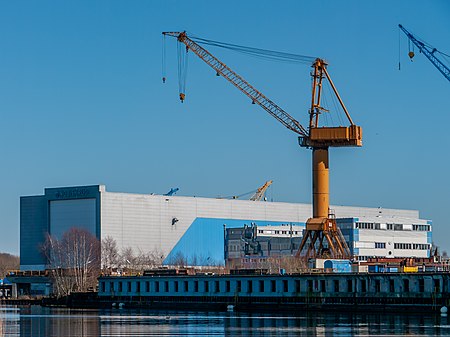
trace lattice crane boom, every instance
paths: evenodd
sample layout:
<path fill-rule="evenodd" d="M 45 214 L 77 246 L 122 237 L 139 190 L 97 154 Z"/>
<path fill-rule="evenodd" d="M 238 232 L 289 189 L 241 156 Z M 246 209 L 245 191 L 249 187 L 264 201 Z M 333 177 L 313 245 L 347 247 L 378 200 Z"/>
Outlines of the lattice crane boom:
<path fill-rule="evenodd" d="M 440 60 L 435 56 L 436 48 L 431 49 L 427 46 L 423 42 L 419 40 L 399 23 L 399 28 L 403 31 L 410 41 L 418 48 L 420 52 L 424 54 L 429 60 L 448 81 L 450 81 L 450 69 Z M 413 53 L 410 55 L 411 59 L 414 55 Z"/>
<path fill-rule="evenodd" d="M 201 59 L 216 71 L 216 73 L 221 75 L 251 99 L 254 103 L 259 105 L 286 127 L 303 137 L 308 137 L 308 133 L 304 127 L 295 119 L 280 107 L 264 95 L 239 75 L 201 46 L 189 38 L 185 32 L 165 32 L 162 34 L 178 38 L 178 41 L 186 45 L 186 48 L 192 51 Z"/>

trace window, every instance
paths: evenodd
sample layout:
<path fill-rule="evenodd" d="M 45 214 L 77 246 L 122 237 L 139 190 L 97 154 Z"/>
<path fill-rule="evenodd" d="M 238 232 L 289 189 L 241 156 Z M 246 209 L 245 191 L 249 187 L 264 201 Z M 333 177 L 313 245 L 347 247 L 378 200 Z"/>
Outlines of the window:
<path fill-rule="evenodd" d="M 412 227 L 414 231 L 430 231 L 430 225 L 417 225 L 413 224 Z"/>
<path fill-rule="evenodd" d="M 184 291 L 187 292 L 188 292 L 188 281 L 184 281 Z"/>
<path fill-rule="evenodd" d="M 220 291 L 219 288 L 219 281 L 214 281 L 214 292 L 218 293 Z"/>
<path fill-rule="evenodd" d="M 339 280 L 335 280 L 333 281 L 334 287 L 334 292 L 338 292 L 340 291 L 339 288 Z"/>
<path fill-rule="evenodd" d="M 367 291 L 366 286 L 366 280 L 361 280 L 361 292 L 365 292 Z"/>
<path fill-rule="evenodd" d="M 283 280 L 283 292 L 288 292 L 288 280 Z"/>
<path fill-rule="evenodd" d="M 241 292 L 241 282 L 242 281 L 238 280 L 236 282 L 236 292 Z"/>
<path fill-rule="evenodd" d="M 424 279 L 419 279 L 419 292 L 424 292 L 425 290 Z"/>
<path fill-rule="evenodd" d="M 248 280 L 247 285 L 248 292 L 251 293 L 253 292 L 253 282 L 250 280 Z"/>
<path fill-rule="evenodd" d="M 156 281 L 155 284 L 155 292 L 159 292 L 160 290 L 160 288 L 159 281 Z"/>
<path fill-rule="evenodd" d="M 150 292 L 150 283 L 151 282 L 147 281 L 145 283 L 146 292 Z"/>
<path fill-rule="evenodd" d="M 174 283 L 174 291 L 177 292 L 179 291 L 179 283 L 180 282 L 176 281 Z"/>
<path fill-rule="evenodd" d="M 195 281 L 194 282 L 194 292 L 198 292 L 199 291 L 198 286 L 199 288 L 199 284 L 197 280 Z"/>
<path fill-rule="evenodd" d="M 353 292 L 353 287 L 352 280 L 347 280 L 347 292 Z"/>
<path fill-rule="evenodd" d="M 114 292 L 114 282 L 110 282 L 110 291 L 113 292 Z"/>
<path fill-rule="evenodd" d="M 259 290 L 260 292 L 264 292 L 265 291 L 264 288 L 264 280 L 260 280 L 259 283 Z"/>
<path fill-rule="evenodd" d="M 165 292 L 169 292 L 169 283 L 170 282 L 166 281 L 164 283 L 164 290 Z"/>
<path fill-rule="evenodd" d="M 404 292 L 409 292 L 410 290 L 410 286 L 409 279 L 404 279 L 403 282 Z"/>
<path fill-rule="evenodd" d="M 403 224 L 394 224 L 394 229 L 395 231 L 399 231 L 403 230 Z"/>
<path fill-rule="evenodd" d="M 436 279 L 434 281 L 434 291 L 436 292 L 440 292 L 440 280 Z"/>
<path fill-rule="evenodd" d="M 312 292 L 313 290 L 313 282 L 312 280 L 308 280 L 307 282 L 307 286 L 308 292 Z"/>
<path fill-rule="evenodd" d="M 408 249 L 412 249 L 412 244 L 408 243 L 394 243 L 394 249 L 400 249 L 404 250 Z"/>
<path fill-rule="evenodd" d="M 204 281 L 204 286 L 205 292 L 209 292 L 209 282 L 208 281 Z"/>
<path fill-rule="evenodd" d="M 136 292 L 138 292 L 138 294 L 141 290 L 139 289 L 141 289 L 141 285 L 139 281 L 136 283 Z"/>
<path fill-rule="evenodd" d="M 325 280 L 320 280 L 320 291 L 322 292 L 326 292 L 326 284 Z"/>
<path fill-rule="evenodd" d="M 271 292 L 276 292 L 276 282 L 275 280 L 271 280 Z"/>
<path fill-rule="evenodd" d="M 131 282 L 127 282 L 127 292 L 131 292 Z"/>
<path fill-rule="evenodd" d="M 387 224 L 387 230 L 393 230 L 393 224 Z"/>
<path fill-rule="evenodd" d="M 105 292 L 105 282 L 102 281 L 100 284 L 100 286 L 101 292 Z"/>
<path fill-rule="evenodd" d="M 375 242 L 375 248 L 386 248 L 386 243 L 382 242 L 384 243 L 379 242 Z"/>
<path fill-rule="evenodd" d="M 300 284 L 300 280 L 295 280 L 295 292 L 300 292 L 301 290 Z"/>
<path fill-rule="evenodd" d="M 119 281 L 118 286 L 118 292 L 122 292 L 124 290 L 122 288 L 123 286 L 121 281 Z"/>
<path fill-rule="evenodd" d="M 390 279 L 389 282 L 389 288 L 391 293 L 394 293 L 395 291 L 395 284 L 394 279 Z"/>
<path fill-rule="evenodd" d="M 231 288 L 230 282 L 228 279 L 225 283 L 226 287 L 225 292 L 230 292 Z"/>
<path fill-rule="evenodd" d="M 380 280 L 375 280 L 375 292 L 377 293 L 381 292 L 381 284 Z"/>

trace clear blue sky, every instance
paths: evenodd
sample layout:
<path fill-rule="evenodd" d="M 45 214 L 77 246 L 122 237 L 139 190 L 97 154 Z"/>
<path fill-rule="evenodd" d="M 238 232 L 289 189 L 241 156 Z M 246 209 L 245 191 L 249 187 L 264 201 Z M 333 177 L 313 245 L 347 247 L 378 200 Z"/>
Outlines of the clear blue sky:
<path fill-rule="evenodd" d="M 419 209 L 422 217 L 434 221 L 434 240 L 444 249 L 450 250 L 450 223 L 448 213 L 450 202 L 449 154 L 450 84 L 423 55 L 417 54 L 413 63 L 408 60 L 406 37 L 401 34 L 401 71 L 398 71 L 400 23 L 440 50 L 450 53 L 450 1 L 149 1 L 0 1 L 0 175 L 2 179 L 0 197 L 0 250 L 17 254 L 19 250 L 19 196 L 42 194 L 45 187 L 52 187 L 103 183 L 111 191 L 146 193 L 165 193 L 172 187 L 180 187 L 179 195 L 215 197 L 240 194 L 255 189 L 269 179 L 275 180 L 270 195 L 276 201 L 311 202 L 311 152 L 297 146 L 296 135 L 285 128 L 223 79 L 214 76 L 213 71 L 191 54 L 189 61 L 186 103 L 178 102 L 176 47 L 174 40 L 167 41 L 167 84 L 161 82 L 161 31 L 184 30 L 201 37 L 244 45 L 322 57 L 329 61 L 329 70 L 355 122 L 364 128 L 364 148 L 331 149 L 331 200 L 332 204 L 393 208 Z M 300 121 L 306 124 L 310 89 L 309 66 L 266 62 L 221 50 L 210 50 Z"/>

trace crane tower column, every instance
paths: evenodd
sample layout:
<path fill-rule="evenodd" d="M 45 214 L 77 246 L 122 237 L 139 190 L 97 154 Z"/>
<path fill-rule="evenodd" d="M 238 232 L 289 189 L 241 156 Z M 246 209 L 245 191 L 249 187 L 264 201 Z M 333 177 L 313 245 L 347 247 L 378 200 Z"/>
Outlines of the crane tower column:
<path fill-rule="evenodd" d="M 329 214 L 329 169 L 328 148 L 314 148 L 312 152 L 313 159 L 312 157 L 313 185 L 313 218 L 327 218 Z"/>

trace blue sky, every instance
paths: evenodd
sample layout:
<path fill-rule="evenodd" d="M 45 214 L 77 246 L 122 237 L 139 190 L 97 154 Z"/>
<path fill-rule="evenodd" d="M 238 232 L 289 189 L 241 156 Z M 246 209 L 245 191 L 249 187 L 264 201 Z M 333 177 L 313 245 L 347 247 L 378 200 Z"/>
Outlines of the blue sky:
<path fill-rule="evenodd" d="M 311 152 L 297 146 L 297 137 L 258 107 L 194 56 L 190 55 L 185 104 L 179 104 L 175 40 L 167 40 L 167 83 L 163 85 L 161 79 L 162 31 L 185 30 L 199 37 L 255 47 L 321 57 L 329 61 L 329 70 L 353 119 L 364 131 L 364 148 L 330 149 L 332 204 L 393 208 L 419 209 L 423 218 L 434 220 L 434 241 L 444 249 L 450 250 L 448 211 L 450 200 L 449 156 L 450 84 L 424 56 L 417 53 L 414 62 L 409 62 L 406 36 L 401 35 L 401 68 L 399 72 L 399 23 L 442 51 L 450 53 L 450 3 L 446 1 L 224 1 L 40 1 L 0 1 L 0 153 L 1 157 L 0 228 L 0 250 L 17 254 L 19 245 L 19 196 L 42 194 L 43 188 L 102 183 L 111 191 L 146 193 L 165 193 L 172 187 L 180 187 L 179 195 L 214 197 L 241 194 L 255 189 L 269 179 L 274 181 L 268 196 L 276 201 L 311 202 Z M 310 91 L 309 65 L 265 62 L 211 47 L 212 52 L 297 119 L 306 125 Z"/>

